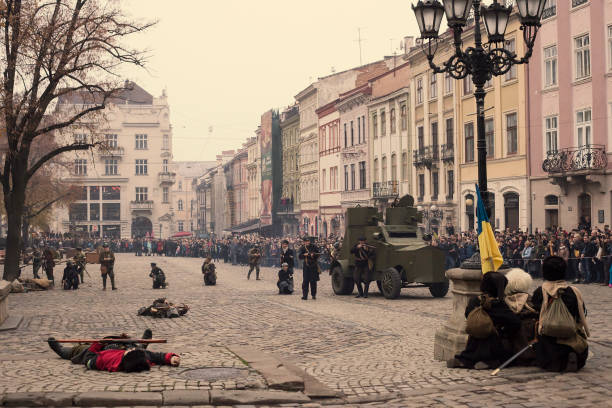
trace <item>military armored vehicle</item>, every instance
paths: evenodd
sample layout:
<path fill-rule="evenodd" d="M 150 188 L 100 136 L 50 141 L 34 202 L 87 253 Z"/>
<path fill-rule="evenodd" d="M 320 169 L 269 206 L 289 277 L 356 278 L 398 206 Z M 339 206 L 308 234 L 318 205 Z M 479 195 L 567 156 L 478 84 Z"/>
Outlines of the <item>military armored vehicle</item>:
<path fill-rule="evenodd" d="M 402 288 L 419 287 L 428 287 L 433 297 L 445 297 L 449 288 L 449 282 L 445 275 L 445 253 L 440 249 L 430 244 L 431 237 L 424 236 L 417 226 L 420 216 L 414 206 L 414 199 L 410 196 L 404 196 L 391 207 L 385 209 L 384 222 L 381 214 L 375 207 L 359 207 L 347 209 L 345 217 L 346 225 L 343 244 L 337 259 L 330 265 L 330 272 L 334 293 L 338 295 L 351 295 L 354 289 L 353 271 L 355 267 L 355 257 L 349 252 L 361 236 L 366 237 L 368 244 L 375 247 L 376 256 L 370 271 L 370 279 L 377 282 L 378 288 L 387 299 L 394 299 L 398 297 Z"/>

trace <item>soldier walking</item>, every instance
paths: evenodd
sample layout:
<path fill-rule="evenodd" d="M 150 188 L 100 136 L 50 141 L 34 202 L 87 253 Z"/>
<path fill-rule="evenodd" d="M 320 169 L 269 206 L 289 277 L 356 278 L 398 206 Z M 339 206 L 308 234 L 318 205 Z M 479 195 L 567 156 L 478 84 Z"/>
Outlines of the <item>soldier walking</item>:
<path fill-rule="evenodd" d="M 48 280 L 54 284 L 53 268 L 55 267 L 54 252 L 51 248 L 47 247 L 43 252 L 43 269 L 45 272 Z"/>
<path fill-rule="evenodd" d="M 78 271 L 78 273 L 80 277 L 81 284 L 84 283 L 84 273 L 86 265 L 86 258 L 84 254 L 82 252 L 82 248 L 77 246 L 76 251 L 77 251 L 73 258 Z"/>
<path fill-rule="evenodd" d="M 320 254 L 317 246 L 312 243 L 312 239 L 309 237 L 304 237 L 304 245 L 300 248 L 298 257 L 304 261 L 303 270 L 303 276 L 302 291 L 303 293 L 302 300 L 307 300 L 309 288 L 313 300 L 316 300 L 317 286 L 317 282 L 319 279 L 319 271 L 318 258 Z"/>
<path fill-rule="evenodd" d="M 33 275 L 35 279 L 39 279 L 40 277 L 38 273 L 41 267 L 42 263 L 42 255 L 39 249 L 35 248 L 33 252 Z"/>
<path fill-rule="evenodd" d="M 114 254 L 110 250 L 108 243 L 103 243 L 103 250 L 100 256 L 101 269 L 101 273 L 103 281 L 103 290 L 107 290 L 106 289 L 107 276 L 110 277 L 112 290 L 116 290 L 114 272 L 114 268 L 115 258 Z"/>
<path fill-rule="evenodd" d="M 256 244 L 252 249 L 250 249 L 248 253 L 249 259 L 249 269 L 247 279 L 250 279 L 250 275 L 255 268 L 256 274 L 256 280 L 260 280 L 259 273 L 260 275 L 260 265 L 261 253 L 259 248 Z"/>
<path fill-rule="evenodd" d="M 367 244 L 365 237 L 360 237 L 357 244 L 352 248 L 350 252 L 355 255 L 355 266 L 353 278 L 357 286 L 358 292 L 355 298 L 359 298 L 363 297 L 367 299 L 368 295 L 370 282 L 370 270 L 375 254 L 375 248 Z M 363 287 L 361 286 L 363 281 Z"/>

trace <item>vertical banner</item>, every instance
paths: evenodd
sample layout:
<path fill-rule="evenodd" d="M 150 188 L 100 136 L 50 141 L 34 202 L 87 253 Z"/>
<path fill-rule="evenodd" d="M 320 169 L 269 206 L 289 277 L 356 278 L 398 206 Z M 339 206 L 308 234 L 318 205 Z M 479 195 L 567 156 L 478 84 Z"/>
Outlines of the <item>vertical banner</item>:
<path fill-rule="evenodd" d="M 261 225 L 272 225 L 272 202 L 273 180 L 272 151 L 272 122 L 273 120 L 272 109 L 263 114 L 261 118 L 260 144 L 261 160 L 261 188 L 262 208 L 260 216 L 261 220 Z"/>

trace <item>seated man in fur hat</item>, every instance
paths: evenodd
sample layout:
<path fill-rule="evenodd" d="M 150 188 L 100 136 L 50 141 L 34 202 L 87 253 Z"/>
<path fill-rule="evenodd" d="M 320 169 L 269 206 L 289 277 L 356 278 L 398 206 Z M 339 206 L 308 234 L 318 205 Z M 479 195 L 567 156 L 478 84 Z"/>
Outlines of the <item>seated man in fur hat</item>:
<path fill-rule="evenodd" d="M 530 293 L 533 282 L 532 277 L 521 268 L 512 268 L 505 275 L 508 281 L 505 291 L 505 295 L 504 300 L 512 312 L 516 314 L 521 320 L 521 329 L 509 338 L 513 354 L 517 353 L 522 350 L 535 339 L 535 331 L 538 318 L 538 313 L 535 309 L 532 303 Z M 533 348 L 530 348 L 521 354 L 513 363 L 515 365 L 530 366 L 535 363 L 535 352 Z"/>

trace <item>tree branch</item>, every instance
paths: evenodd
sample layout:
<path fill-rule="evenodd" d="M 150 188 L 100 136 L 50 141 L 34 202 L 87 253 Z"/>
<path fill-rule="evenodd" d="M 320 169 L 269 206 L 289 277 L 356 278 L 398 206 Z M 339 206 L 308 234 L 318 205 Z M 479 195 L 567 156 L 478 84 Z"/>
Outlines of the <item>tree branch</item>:
<path fill-rule="evenodd" d="M 72 143 L 72 144 L 59 147 L 51 151 L 44 155 L 29 168 L 26 173 L 26 180 L 29 180 L 32 176 L 40 167 L 53 158 L 63 153 L 71 151 L 87 150 L 94 147 L 102 144 L 102 142 L 96 142 L 94 143 Z"/>

